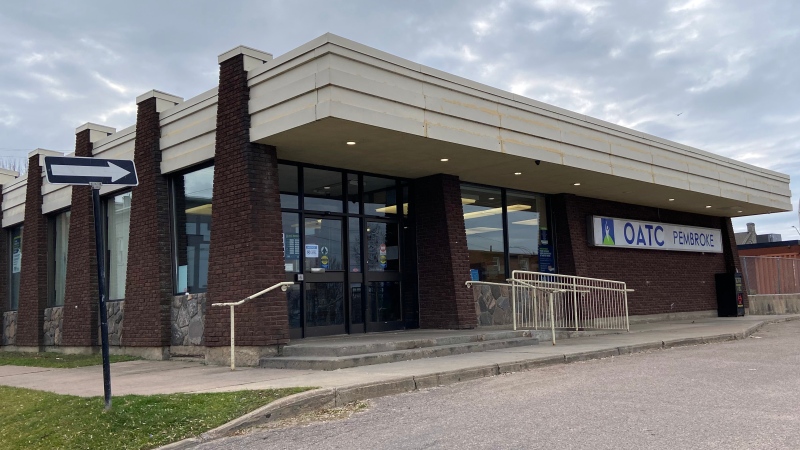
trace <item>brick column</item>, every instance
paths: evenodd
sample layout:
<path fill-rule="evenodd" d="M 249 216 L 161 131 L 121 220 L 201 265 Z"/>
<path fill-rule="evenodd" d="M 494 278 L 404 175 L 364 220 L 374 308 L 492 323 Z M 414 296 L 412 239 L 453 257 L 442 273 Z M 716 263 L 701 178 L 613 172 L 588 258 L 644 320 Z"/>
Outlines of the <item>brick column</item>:
<path fill-rule="evenodd" d="M 59 153 L 36 149 L 29 156 L 29 165 L 27 179 L 24 228 L 23 233 L 22 267 L 20 281 L 20 296 L 19 300 L 16 345 L 25 350 L 38 351 L 42 345 L 44 318 L 44 311 L 48 303 L 48 228 L 47 217 L 42 214 L 42 199 L 43 170 L 40 164 L 40 156 Z"/>
<path fill-rule="evenodd" d="M 585 236 L 586 230 L 585 225 L 581 226 L 587 219 L 575 207 L 574 202 L 575 196 L 571 194 L 559 194 L 551 197 L 551 220 L 554 229 L 550 232 L 555 242 L 555 251 L 557 262 L 558 272 L 564 275 L 585 276 L 585 265 L 588 249 Z"/>
<path fill-rule="evenodd" d="M 729 218 L 720 218 L 720 226 L 722 231 L 723 251 L 726 272 L 733 273 L 737 272 L 742 273 L 741 260 L 739 256 L 731 219 Z M 747 291 L 747 286 L 744 286 L 743 303 L 745 308 L 749 308 L 749 301 Z"/>
<path fill-rule="evenodd" d="M 464 284 L 469 278 L 469 259 L 461 199 L 460 182 L 457 176 L 439 174 L 415 180 L 415 199 L 418 264 L 418 279 L 420 328 L 464 329 L 477 327 L 477 317 L 471 291 L 465 288 Z"/>
<path fill-rule="evenodd" d="M 285 279 L 282 239 L 282 232 L 276 148 L 253 143 L 249 139 L 250 117 L 248 109 L 249 92 L 246 69 L 267 60 L 272 56 L 240 46 L 220 57 L 219 99 L 217 117 L 212 224 L 208 281 L 208 303 L 237 301 Z M 237 364 L 257 365 L 259 356 L 276 353 L 278 346 L 289 342 L 289 332 L 286 293 L 277 290 L 258 299 L 236 308 Z M 207 350 L 206 357 L 208 361 L 223 362 L 227 360 L 230 335 L 229 309 L 209 307 L 206 314 L 204 331 Z"/>
<path fill-rule="evenodd" d="M 91 346 L 98 345 L 97 327 L 98 321 L 98 296 L 94 222 L 91 186 L 72 186 L 72 192 L 70 226 L 64 308 L 63 309 L 62 347 L 80 347 L 91 352 Z M 116 129 L 88 123 L 76 129 L 75 157 L 92 157 L 93 142 L 113 133 Z"/>
<path fill-rule="evenodd" d="M 160 165 L 161 161 L 159 112 L 180 102 L 182 99 L 157 91 L 151 91 L 136 98 L 138 103 L 134 159 L 140 184 L 132 189 L 128 261 L 125 298 L 125 315 L 121 342 L 127 353 L 138 354 L 148 358 L 167 358 L 171 335 L 171 305 L 173 290 L 172 277 L 170 219 L 169 214 L 169 193 L 167 179 L 161 174 Z"/>

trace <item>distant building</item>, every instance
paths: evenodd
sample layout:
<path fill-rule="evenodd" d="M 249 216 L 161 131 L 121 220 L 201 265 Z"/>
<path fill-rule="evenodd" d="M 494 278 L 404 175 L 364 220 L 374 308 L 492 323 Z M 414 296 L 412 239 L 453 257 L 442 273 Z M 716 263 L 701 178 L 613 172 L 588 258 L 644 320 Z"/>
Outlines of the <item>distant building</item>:
<path fill-rule="evenodd" d="M 759 235 L 756 232 L 754 223 L 748 223 L 746 232 L 735 233 L 735 238 L 737 246 L 756 244 L 780 242 L 782 238 L 781 234 L 773 233 L 763 234 Z"/>

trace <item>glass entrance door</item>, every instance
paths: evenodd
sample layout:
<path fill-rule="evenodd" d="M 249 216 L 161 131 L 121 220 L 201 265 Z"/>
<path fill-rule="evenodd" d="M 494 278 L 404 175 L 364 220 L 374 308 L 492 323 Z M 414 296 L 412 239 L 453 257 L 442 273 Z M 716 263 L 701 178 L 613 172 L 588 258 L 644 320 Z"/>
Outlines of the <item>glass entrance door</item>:
<path fill-rule="evenodd" d="M 415 301 L 412 290 L 402 288 L 401 273 L 413 276 L 413 265 L 410 270 L 400 263 L 407 249 L 401 250 L 402 245 L 413 245 L 413 239 L 407 242 L 400 234 L 408 214 L 408 199 L 399 180 L 395 179 L 301 165 L 280 163 L 279 168 L 286 281 L 299 281 L 287 291 L 287 308 L 291 338 L 402 329 L 406 318 L 416 316 L 415 309 L 405 308 L 404 304 Z"/>
<path fill-rule="evenodd" d="M 399 233 L 398 222 L 369 220 L 366 223 L 366 250 L 365 257 L 367 269 L 365 273 L 366 297 L 366 331 L 383 331 L 403 329 L 402 314 Z"/>
<path fill-rule="evenodd" d="M 316 336 L 346 333 L 345 296 L 345 262 L 343 240 L 344 233 L 343 222 L 341 218 L 308 217 L 304 218 L 304 320 L 305 336 Z"/>

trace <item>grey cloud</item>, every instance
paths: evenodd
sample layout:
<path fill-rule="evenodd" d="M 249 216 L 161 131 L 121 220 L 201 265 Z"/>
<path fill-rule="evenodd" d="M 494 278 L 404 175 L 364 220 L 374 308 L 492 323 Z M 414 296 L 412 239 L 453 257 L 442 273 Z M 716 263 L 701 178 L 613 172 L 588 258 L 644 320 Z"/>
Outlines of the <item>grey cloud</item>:
<path fill-rule="evenodd" d="M 129 107 L 137 95 L 153 88 L 190 98 L 217 84 L 216 55 L 241 43 L 279 55 L 328 31 L 397 55 L 503 89 L 514 90 L 539 100 L 727 156 L 748 158 L 748 162 L 794 175 L 800 174 L 800 152 L 797 125 L 800 75 L 800 25 L 800 3 L 777 0 L 749 1 L 603 1 L 509 0 L 500 2 L 470 1 L 343 2 L 278 0 L 242 2 L 17 2 L 4 5 L 0 38 L 0 126 L 8 148 L 49 147 L 64 150 L 73 147 L 72 128 L 90 119 L 120 128 L 134 123 L 134 111 Z M 796 212 L 754 218 L 760 231 L 785 233 L 798 223 Z M 54 79 L 58 85 L 49 84 L 36 74 Z M 742 229 L 745 220 L 734 221 Z"/>

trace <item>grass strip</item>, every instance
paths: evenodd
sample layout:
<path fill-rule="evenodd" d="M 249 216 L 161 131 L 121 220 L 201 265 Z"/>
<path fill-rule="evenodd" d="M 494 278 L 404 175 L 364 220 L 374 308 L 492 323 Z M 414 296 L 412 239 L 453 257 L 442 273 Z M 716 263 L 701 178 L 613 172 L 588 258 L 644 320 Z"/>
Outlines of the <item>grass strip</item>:
<path fill-rule="evenodd" d="M 76 354 L 66 354 L 51 352 L 28 353 L 24 352 L 0 352 L 0 366 L 9 365 L 50 368 L 73 368 L 97 365 L 102 364 L 102 356 L 99 354 L 90 354 L 86 355 Z M 110 355 L 110 363 L 138 360 L 137 357 L 122 355 Z"/>
<path fill-rule="evenodd" d="M 147 396 L 133 395 L 114 397 L 111 411 L 103 412 L 103 397 L 80 397 L 19 388 L 0 386 L 1 405 L 0 410 L 0 441 L 3 449 L 149 449 L 203 433 L 280 398 L 310 389 L 298 388 L 217 393 L 153 395 Z"/>

